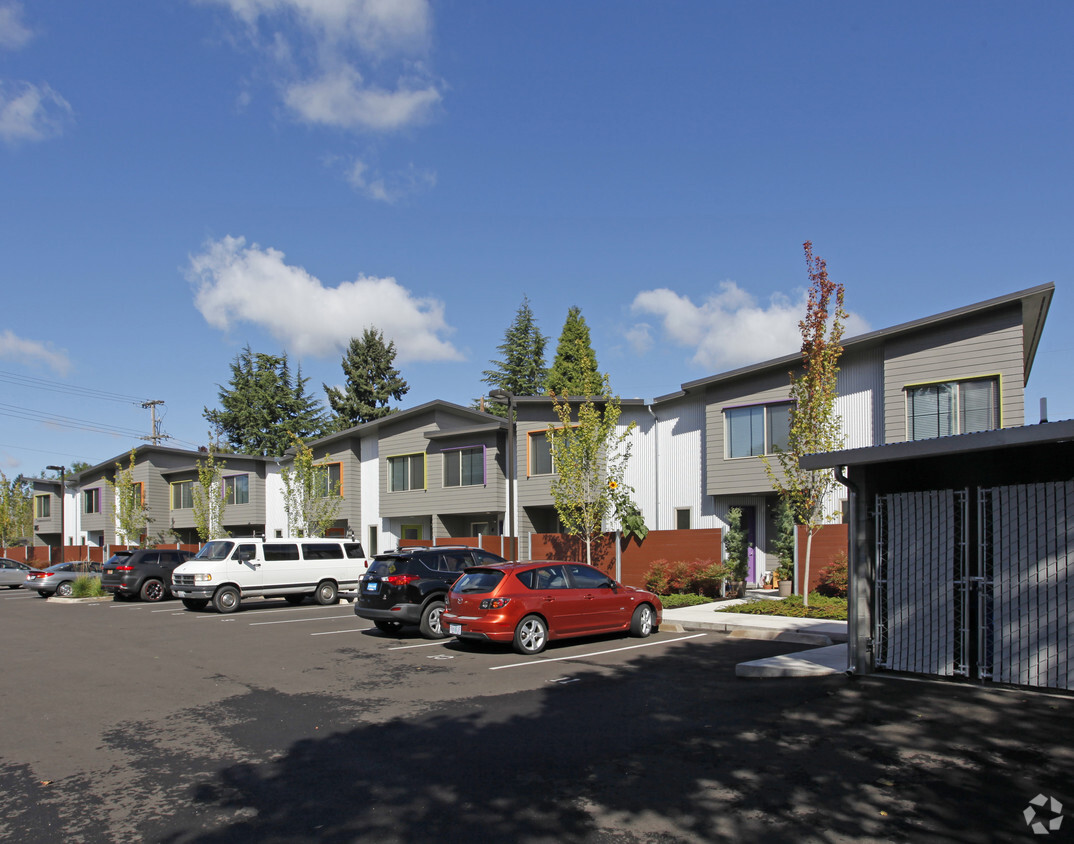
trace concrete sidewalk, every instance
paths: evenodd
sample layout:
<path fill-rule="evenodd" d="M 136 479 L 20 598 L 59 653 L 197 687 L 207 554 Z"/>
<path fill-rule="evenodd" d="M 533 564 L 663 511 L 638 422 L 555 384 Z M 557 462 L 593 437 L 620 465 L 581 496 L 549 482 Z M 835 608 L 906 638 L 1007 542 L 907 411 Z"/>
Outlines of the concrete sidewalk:
<path fill-rule="evenodd" d="M 843 673 L 847 668 L 847 622 L 841 621 L 723 612 L 719 609 L 744 602 L 740 600 L 721 601 L 664 611 L 661 630 L 714 631 L 738 637 L 798 643 L 812 647 L 804 651 L 739 664 L 736 668 L 736 677 L 793 677 L 816 676 Z M 761 599 L 770 599 L 768 595 L 756 595 Z"/>

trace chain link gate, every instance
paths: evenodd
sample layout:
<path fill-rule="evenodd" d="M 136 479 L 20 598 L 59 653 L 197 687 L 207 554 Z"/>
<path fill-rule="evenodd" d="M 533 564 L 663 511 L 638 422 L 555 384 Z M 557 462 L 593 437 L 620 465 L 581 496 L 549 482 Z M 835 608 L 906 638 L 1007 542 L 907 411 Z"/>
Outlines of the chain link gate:
<path fill-rule="evenodd" d="M 874 613 L 877 668 L 913 673 L 987 680 L 1018 685 L 1066 689 L 1074 688 L 1074 654 L 1068 620 L 1074 600 L 1074 481 L 999 487 L 971 491 L 977 505 L 972 510 L 970 489 L 877 495 L 875 512 L 877 576 Z"/>

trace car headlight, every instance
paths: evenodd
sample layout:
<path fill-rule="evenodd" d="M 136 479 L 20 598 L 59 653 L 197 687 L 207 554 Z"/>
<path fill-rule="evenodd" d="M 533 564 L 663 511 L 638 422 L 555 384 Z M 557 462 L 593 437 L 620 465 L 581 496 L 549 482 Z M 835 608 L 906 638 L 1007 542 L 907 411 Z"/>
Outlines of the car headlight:
<path fill-rule="evenodd" d="M 193 576 L 194 583 L 206 583 L 212 581 L 212 575 L 208 573 L 195 573 Z"/>

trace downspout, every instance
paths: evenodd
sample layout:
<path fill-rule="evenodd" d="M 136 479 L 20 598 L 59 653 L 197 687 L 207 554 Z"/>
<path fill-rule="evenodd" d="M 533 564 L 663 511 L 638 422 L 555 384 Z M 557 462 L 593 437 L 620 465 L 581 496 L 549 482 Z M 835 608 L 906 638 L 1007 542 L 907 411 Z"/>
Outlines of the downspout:
<path fill-rule="evenodd" d="M 651 404 L 646 404 L 646 408 L 649 412 L 653 420 L 653 435 L 654 439 L 653 452 L 653 469 L 654 507 L 656 522 L 654 529 L 660 529 L 660 464 L 659 453 L 660 445 L 658 419 Z"/>
<path fill-rule="evenodd" d="M 856 522 L 857 500 L 859 492 L 858 487 L 844 474 L 842 465 L 834 468 L 834 475 L 837 481 L 847 488 L 849 494 L 848 515 L 849 526 L 848 535 L 848 598 L 853 599 L 848 601 L 848 642 L 846 675 L 852 676 L 856 673 L 855 654 L 857 649 L 858 637 L 857 596 L 855 590 L 857 576 L 855 567 L 856 555 Z"/>

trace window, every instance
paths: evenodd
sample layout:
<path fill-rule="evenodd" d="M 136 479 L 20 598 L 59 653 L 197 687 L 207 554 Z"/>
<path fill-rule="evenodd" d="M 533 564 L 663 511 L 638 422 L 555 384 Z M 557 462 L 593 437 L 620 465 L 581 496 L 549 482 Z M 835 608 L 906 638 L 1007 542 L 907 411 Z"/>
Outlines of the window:
<path fill-rule="evenodd" d="M 998 378 L 987 378 L 956 382 L 949 382 L 907 387 L 908 440 L 920 440 L 952 435 L 991 430 L 999 428 L 999 397 Z"/>
<path fill-rule="evenodd" d="M 193 481 L 183 481 L 171 484 L 172 498 L 172 509 L 193 509 Z"/>
<path fill-rule="evenodd" d="M 262 548 L 265 562 L 280 561 L 294 561 L 299 559 L 299 552 L 297 544 L 291 543 L 264 543 Z"/>
<path fill-rule="evenodd" d="M 342 546 L 337 542 L 333 543 L 309 543 L 302 546 L 303 559 L 311 560 L 344 559 Z"/>
<path fill-rule="evenodd" d="M 35 496 L 35 518 L 43 519 L 51 517 L 51 497 L 48 495 Z"/>
<path fill-rule="evenodd" d="M 691 508 L 679 508 L 675 510 L 676 524 L 676 529 L 681 530 L 687 530 L 691 529 Z"/>
<path fill-rule="evenodd" d="M 568 585 L 562 566 L 557 565 L 520 572 L 517 576 L 518 580 L 526 587 L 533 590 L 566 589 Z"/>
<path fill-rule="evenodd" d="M 95 514 L 101 512 L 101 488 L 85 489 L 83 495 L 83 512 L 87 514 Z"/>
<path fill-rule="evenodd" d="M 139 482 L 134 482 L 131 486 L 136 501 L 143 505 L 145 504 L 144 489 L 143 483 Z"/>
<path fill-rule="evenodd" d="M 423 536 L 423 529 L 421 525 L 401 525 L 401 540 L 422 540 Z"/>
<path fill-rule="evenodd" d="M 249 476 L 244 474 L 224 478 L 224 489 L 225 503 L 229 505 L 242 504 L 249 504 Z"/>
<path fill-rule="evenodd" d="M 575 589 L 591 589 L 610 588 L 613 584 L 609 577 L 597 569 L 587 565 L 568 565 L 566 567 L 570 574 Z"/>
<path fill-rule="evenodd" d="M 481 485 L 485 484 L 485 450 L 483 446 L 445 450 L 443 455 L 444 465 L 444 487 L 450 487 Z"/>
<path fill-rule="evenodd" d="M 318 496 L 324 498 L 334 495 L 342 497 L 342 470 L 341 463 L 334 463 L 318 465 Z"/>
<path fill-rule="evenodd" d="M 529 433 L 529 475 L 544 475 L 554 473 L 550 438 L 547 431 Z"/>
<path fill-rule="evenodd" d="M 413 454 L 389 457 L 388 461 L 389 477 L 389 492 L 425 489 L 425 454 Z"/>
<path fill-rule="evenodd" d="M 727 454 L 729 458 L 749 457 L 775 453 L 776 448 L 785 450 L 788 446 L 792 403 L 779 403 L 725 409 L 727 440 Z"/>

